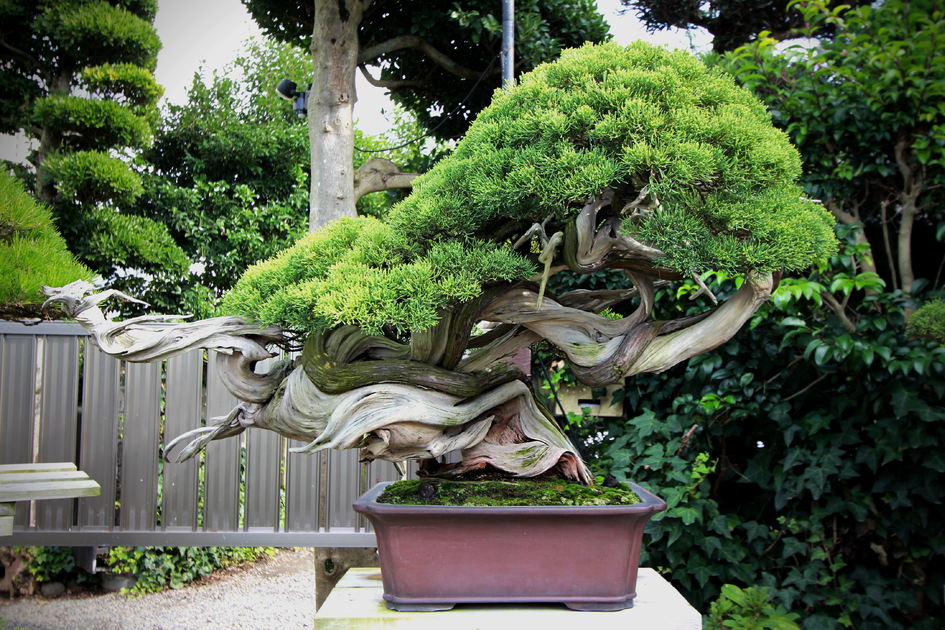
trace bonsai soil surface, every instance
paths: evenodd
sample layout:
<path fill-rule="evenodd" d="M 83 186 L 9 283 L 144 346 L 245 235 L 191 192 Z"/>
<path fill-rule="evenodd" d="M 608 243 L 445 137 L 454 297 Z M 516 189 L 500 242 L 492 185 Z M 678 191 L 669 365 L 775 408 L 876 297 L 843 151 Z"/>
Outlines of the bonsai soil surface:
<path fill-rule="evenodd" d="M 397 482 L 388 486 L 378 499 L 378 503 L 402 505 L 496 506 L 581 506 L 604 505 L 630 505 L 640 502 L 640 498 L 626 486 L 612 488 L 600 486 L 585 486 L 556 478 L 463 480 L 428 478 Z"/>

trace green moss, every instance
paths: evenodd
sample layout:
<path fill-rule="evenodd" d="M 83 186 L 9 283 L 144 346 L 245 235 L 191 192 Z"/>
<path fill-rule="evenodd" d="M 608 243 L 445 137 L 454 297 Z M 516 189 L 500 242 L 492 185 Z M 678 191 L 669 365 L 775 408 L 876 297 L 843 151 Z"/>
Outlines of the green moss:
<path fill-rule="evenodd" d="M 381 503 L 404 505 L 495 506 L 567 506 L 630 505 L 640 502 L 639 497 L 627 487 L 609 488 L 601 486 L 584 486 L 559 479 L 488 480 L 464 481 L 427 478 L 423 479 L 397 482 L 387 487 L 377 500 Z"/>

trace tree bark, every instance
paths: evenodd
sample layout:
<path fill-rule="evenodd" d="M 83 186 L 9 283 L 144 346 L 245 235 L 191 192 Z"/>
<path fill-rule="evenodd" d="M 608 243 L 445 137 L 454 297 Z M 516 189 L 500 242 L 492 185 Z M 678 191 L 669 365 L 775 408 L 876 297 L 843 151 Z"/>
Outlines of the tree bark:
<path fill-rule="evenodd" d="M 364 163 L 355 173 L 353 191 L 355 201 L 368 194 L 391 189 L 407 189 L 412 188 L 412 181 L 420 176 L 415 173 L 405 173 L 395 163 L 388 159 L 375 157 Z"/>
<path fill-rule="evenodd" d="M 314 27 L 311 49 L 313 60 L 313 81 L 307 104 L 312 171 L 309 224 L 309 231 L 315 231 L 337 218 L 357 216 L 355 205 L 353 157 L 354 150 L 353 111 L 356 100 L 355 77 L 359 50 L 358 28 L 365 10 L 373 0 L 318 0 L 315 4 Z"/>
<path fill-rule="evenodd" d="M 855 215 L 845 211 L 835 202 L 829 198 L 824 205 L 839 222 L 848 225 L 858 222 L 862 222 L 857 210 Z M 872 246 L 861 229 L 855 232 L 856 243 L 870 245 L 870 254 L 864 257 L 860 257 L 859 261 L 861 265 L 862 272 L 869 272 L 876 273 L 877 271 L 874 258 L 872 254 Z"/>
<path fill-rule="evenodd" d="M 903 186 L 899 196 L 902 214 L 900 222 L 898 238 L 898 264 L 902 291 L 910 292 L 915 279 L 912 263 L 911 250 L 911 242 L 913 226 L 918 204 L 918 198 L 924 186 L 925 180 L 925 171 L 923 166 L 914 167 L 910 166 L 906 158 L 909 142 L 906 136 L 902 135 L 896 143 L 895 152 L 896 161 L 903 179 Z M 906 314 L 911 316 L 911 308 Z"/>

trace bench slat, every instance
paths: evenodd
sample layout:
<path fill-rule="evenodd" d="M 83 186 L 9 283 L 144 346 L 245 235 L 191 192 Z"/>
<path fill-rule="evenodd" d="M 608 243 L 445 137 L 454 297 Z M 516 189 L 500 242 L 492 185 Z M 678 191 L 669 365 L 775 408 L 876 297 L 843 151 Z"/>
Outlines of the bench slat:
<path fill-rule="evenodd" d="M 100 486 L 94 480 L 77 480 L 73 481 L 14 484 L 3 484 L 0 488 L 0 502 L 49 499 L 72 498 L 86 496 L 98 496 L 100 492 Z"/>
<path fill-rule="evenodd" d="M 78 469 L 75 464 L 70 462 L 65 462 L 61 463 L 39 463 L 5 464 L 0 466 L 0 474 L 7 473 L 31 473 L 61 471 L 74 471 Z"/>
<path fill-rule="evenodd" d="M 80 471 L 54 471 L 52 472 L 20 473 L 6 473 L 0 472 L 0 484 L 23 483 L 35 483 L 65 481 L 81 480 L 88 479 L 88 475 L 84 472 Z"/>

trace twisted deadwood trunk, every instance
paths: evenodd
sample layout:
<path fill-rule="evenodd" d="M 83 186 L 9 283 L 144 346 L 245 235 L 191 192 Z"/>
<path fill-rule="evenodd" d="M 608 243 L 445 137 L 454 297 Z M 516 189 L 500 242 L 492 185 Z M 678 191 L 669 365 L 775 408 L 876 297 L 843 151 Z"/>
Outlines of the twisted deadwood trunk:
<path fill-rule="evenodd" d="M 412 334 L 408 343 L 366 334 L 355 326 L 344 326 L 308 337 L 298 358 L 279 361 L 264 376 L 253 372 L 256 362 L 271 357 L 266 345 L 287 343 L 278 327 L 265 327 L 233 316 L 188 323 L 166 323 L 175 316 L 145 316 L 122 322 L 108 322 L 97 305 L 109 296 L 134 299 L 112 290 L 93 295 L 93 286 L 82 281 L 57 289 L 44 288 L 45 295 L 90 331 L 96 344 L 106 353 L 129 361 L 157 361 L 198 347 L 217 350 L 216 367 L 226 387 L 242 402 L 224 418 L 217 418 L 215 426 L 193 430 L 167 445 L 166 453 L 183 440 L 191 440 L 176 459 L 180 462 L 196 455 L 209 441 L 239 434 L 249 426 L 266 429 L 308 443 L 297 452 L 358 448 L 363 461 L 433 460 L 450 451 L 461 451 L 462 462 L 447 466 L 428 464 L 423 469 L 449 475 L 491 467 L 522 478 L 550 472 L 590 484 L 591 475 L 575 448 L 535 396 L 523 374 L 505 359 L 522 348 L 544 338 L 564 352 L 578 380 L 599 387 L 641 372 L 659 372 L 727 341 L 773 293 L 777 278 L 750 273 L 736 295 L 709 313 L 667 322 L 651 320 L 657 278 L 678 280 L 681 275 L 654 262 L 661 253 L 619 232 L 616 217 L 599 222 L 598 214 L 610 205 L 610 194 L 584 208 L 564 234 L 563 260 L 572 270 L 585 273 L 606 267 L 623 269 L 636 288 L 626 291 L 577 291 L 539 301 L 540 288 L 533 282 L 494 285 L 469 302 L 444 308 L 437 326 Z M 598 315 L 606 307 L 639 296 L 640 308 L 620 320 Z M 485 334 L 473 338 L 472 329 L 482 320 L 500 324 Z"/>

